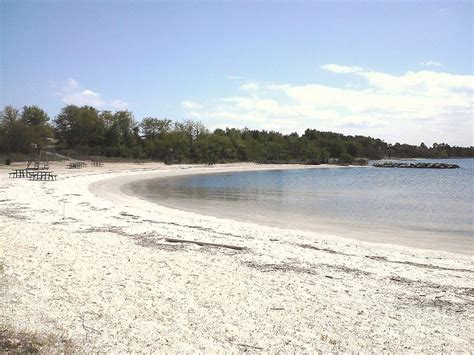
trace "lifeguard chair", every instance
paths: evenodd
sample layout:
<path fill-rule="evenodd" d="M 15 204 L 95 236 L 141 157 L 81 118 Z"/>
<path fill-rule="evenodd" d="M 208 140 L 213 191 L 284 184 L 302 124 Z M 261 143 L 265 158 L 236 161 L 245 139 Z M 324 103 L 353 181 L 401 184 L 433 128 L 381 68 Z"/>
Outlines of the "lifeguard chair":
<path fill-rule="evenodd" d="M 49 163 L 47 153 L 43 146 L 35 143 L 31 143 L 30 146 L 30 153 L 28 162 L 26 170 L 27 169 L 36 170 L 40 170 L 40 167 L 45 170 L 49 169 Z"/>

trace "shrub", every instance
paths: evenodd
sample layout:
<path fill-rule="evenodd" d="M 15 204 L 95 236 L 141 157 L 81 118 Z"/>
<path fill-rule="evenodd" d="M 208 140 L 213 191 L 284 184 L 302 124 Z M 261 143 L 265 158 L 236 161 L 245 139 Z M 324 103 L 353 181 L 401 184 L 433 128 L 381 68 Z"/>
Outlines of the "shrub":
<path fill-rule="evenodd" d="M 351 164 L 354 160 L 353 156 L 351 154 L 344 152 L 344 154 L 343 152 L 338 160 L 339 163 L 346 164 Z"/>

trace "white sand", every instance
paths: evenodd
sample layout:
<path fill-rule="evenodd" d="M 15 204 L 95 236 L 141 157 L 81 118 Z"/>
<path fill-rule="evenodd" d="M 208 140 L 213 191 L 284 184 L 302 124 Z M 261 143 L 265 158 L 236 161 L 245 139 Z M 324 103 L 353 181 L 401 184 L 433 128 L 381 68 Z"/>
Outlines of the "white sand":
<path fill-rule="evenodd" d="M 263 168 L 257 165 L 245 164 L 212 167 L 117 164 L 107 164 L 102 168 L 89 167 L 79 170 L 65 170 L 63 162 L 51 168 L 59 175 L 58 181 L 42 182 L 8 178 L 8 167 L 0 168 L 0 262 L 3 266 L 0 294 L 0 323 L 18 330 L 52 334 L 71 339 L 79 347 L 88 351 L 122 352 L 127 351 L 215 352 L 220 351 L 288 352 L 341 351 L 473 351 L 474 259 L 471 255 L 371 243 L 308 232 L 286 230 L 215 218 L 167 208 L 121 193 L 120 186 L 129 181 L 155 176 Z M 194 245 L 166 243 L 164 237 L 187 239 L 244 246 L 244 251 Z"/>

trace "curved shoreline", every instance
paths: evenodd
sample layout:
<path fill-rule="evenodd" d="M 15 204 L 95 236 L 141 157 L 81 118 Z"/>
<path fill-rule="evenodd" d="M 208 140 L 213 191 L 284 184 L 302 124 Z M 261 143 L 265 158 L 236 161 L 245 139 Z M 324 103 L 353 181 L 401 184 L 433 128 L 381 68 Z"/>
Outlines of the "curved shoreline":
<path fill-rule="evenodd" d="M 446 237 L 434 236 L 430 239 L 416 238 L 417 230 L 405 230 L 379 225 L 371 228 L 367 225 L 360 226 L 348 223 L 333 223 L 321 221 L 315 222 L 295 221 L 300 216 L 294 215 L 295 222 L 283 222 L 270 213 L 261 212 L 262 216 L 249 217 L 229 211 L 224 208 L 220 211 L 215 208 L 205 208 L 196 201 L 191 200 L 186 205 L 177 201 L 172 203 L 142 196 L 134 192 L 128 185 L 148 180 L 163 179 L 171 179 L 175 177 L 186 177 L 200 175 L 235 173 L 241 173 L 259 171 L 306 169 L 320 169 L 347 168 L 339 166 L 321 166 L 281 165 L 267 166 L 244 164 L 235 166 L 229 165 L 214 168 L 202 167 L 143 174 L 115 178 L 102 182 L 108 186 L 102 193 L 109 194 L 113 191 L 116 196 L 136 198 L 163 207 L 187 213 L 191 213 L 203 217 L 213 217 L 225 220 L 231 220 L 237 223 L 248 223 L 271 228 L 279 228 L 290 231 L 332 235 L 335 237 L 371 243 L 394 245 L 403 247 L 468 254 L 472 253 L 469 248 L 473 246 L 471 241 L 465 237 L 455 236 Z M 90 191 L 102 190 L 96 188 L 94 183 Z"/>
<path fill-rule="evenodd" d="M 324 165 L 314 166 L 291 164 L 284 165 L 282 164 L 274 165 L 266 164 L 268 165 L 250 164 L 227 164 L 221 167 L 219 166 L 209 167 L 201 165 L 193 166 L 173 166 L 168 169 L 152 170 L 146 170 L 138 172 L 132 172 L 132 175 L 114 177 L 106 180 L 109 182 L 116 182 L 108 186 L 118 194 L 123 194 L 121 187 L 129 183 L 144 180 L 162 178 L 184 177 L 187 176 L 209 174 L 220 174 L 232 172 L 259 171 L 282 170 L 307 169 L 334 169 L 347 168 L 343 166 L 333 165 Z M 90 191 L 95 193 L 102 190 L 97 187 L 101 184 L 99 182 L 91 184 Z M 124 194 L 128 196 L 133 196 L 129 194 Z M 101 181 L 105 183 L 102 179 Z"/>

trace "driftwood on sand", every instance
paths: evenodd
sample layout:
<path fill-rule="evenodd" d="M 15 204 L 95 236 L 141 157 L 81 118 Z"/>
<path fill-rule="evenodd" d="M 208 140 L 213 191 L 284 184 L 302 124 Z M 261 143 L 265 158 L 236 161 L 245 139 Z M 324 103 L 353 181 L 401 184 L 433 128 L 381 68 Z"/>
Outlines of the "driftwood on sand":
<path fill-rule="evenodd" d="M 245 249 L 245 247 L 222 244 L 215 243 L 203 242 L 191 240 L 178 239 L 170 238 L 165 238 L 165 241 L 175 243 L 193 243 L 201 246 L 204 245 L 220 247 L 228 248 L 237 250 L 241 250 Z"/>

